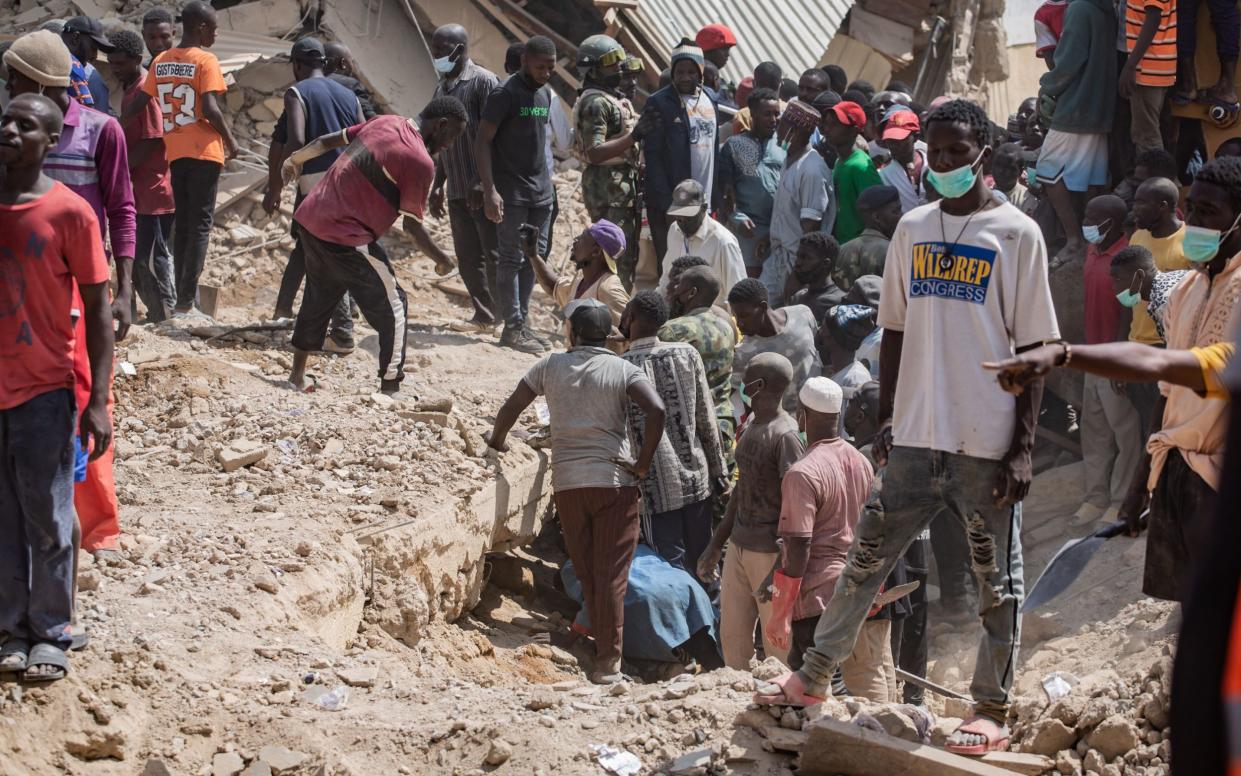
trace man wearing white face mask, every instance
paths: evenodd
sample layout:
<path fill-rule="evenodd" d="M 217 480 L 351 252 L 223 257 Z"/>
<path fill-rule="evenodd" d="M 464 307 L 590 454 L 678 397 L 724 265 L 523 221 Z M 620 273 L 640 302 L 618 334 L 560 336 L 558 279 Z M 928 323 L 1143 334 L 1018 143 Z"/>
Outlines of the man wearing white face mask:
<path fill-rule="evenodd" d="M 910 211 L 900 220 L 888 249 L 878 321 L 885 331 L 881 351 L 880 432 L 873 446 L 878 463 L 888 463 L 881 513 L 868 511 L 861 518 L 840 581 L 820 621 L 801 668 L 759 691 L 757 703 L 813 704 L 825 696 L 834 670 L 849 654 L 878 591 L 909 545 L 942 513 L 966 535 L 979 588 L 979 610 L 984 632 L 970 690 L 975 711 L 949 738 L 946 748 L 959 754 L 980 755 L 1007 747 L 1010 737 L 1006 722 L 1016 658 L 1022 596 L 1021 504 L 1032 478 L 1031 454 L 1043 386 L 1034 385 L 1014 401 L 980 365 L 980 354 L 995 353 L 1000 360 L 1059 337 L 1047 276 L 1046 248 L 1036 223 L 993 194 L 980 172 L 990 155 L 990 122 L 980 105 L 956 99 L 933 109 L 926 121 L 928 180 L 944 198 Z"/>
<path fill-rule="evenodd" d="M 436 163 L 436 177 L 430 197 L 430 208 L 433 215 L 442 219 L 446 213 L 450 220 L 454 245 L 462 279 L 470 296 L 475 315 L 470 319 L 453 324 L 452 328 L 462 331 L 490 331 L 497 323 L 496 296 L 497 238 L 496 225 L 485 217 L 482 207 L 482 190 L 474 160 L 474 145 L 482 110 L 490 91 L 500 83 L 495 74 L 473 62 L 469 56 L 467 31 L 461 25 L 449 24 L 436 29 L 431 39 L 431 51 L 439 78 L 434 96 L 455 96 L 465 107 L 470 121 L 453 145 L 443 151 Z"/>
<path fill-rule="evenodd" d="M 1086 473 L 1086 495 L 1072 521 L 1074 525 L 1088 525 L 1102 518 L 1112 522 L 1125 496 L 1142 451 L 1141 419 L 1133 403 L 1119 385 L 1103 377 L 1087 374 L 1084 380 L 1081 414 L 1081 441 Z M 1086 206 L 1082 230 L 1087 246 L 1083 269 L 1085 342 L 1090 345 L 1108 343 L 1127 338 L 1129 317 L 1113 286 L 1112 260 L 1129 244 L 1124 235 L 1125 203 L 1118 196 L 1108 194 L 1093 198 Z"/>

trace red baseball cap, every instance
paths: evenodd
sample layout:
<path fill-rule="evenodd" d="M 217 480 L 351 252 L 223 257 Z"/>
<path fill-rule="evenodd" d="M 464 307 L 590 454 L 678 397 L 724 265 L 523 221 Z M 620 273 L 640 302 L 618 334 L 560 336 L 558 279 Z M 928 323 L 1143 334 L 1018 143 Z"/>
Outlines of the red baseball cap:
<path fill-rule="evenodd" d="M 884 122 L 881 139 L 903 140 L 912 133 L 920 130 L 920 122 L 917 114 L 910 110 L 892 110 Z"/>
<path fill-rule="evenodd" d="M 847 101 L 842 101 L 837 103 L 830 109 L 833 113 L 838 121 L 847 126 L 856 127 L 860 128 L 865 126 L 867 122 L 866 114 L 862 107 L 855 102 Z"/>
<path fill-rule="evenodd" d="M 726 25 L 716 23 L 704 26 L 696 34 L 695 42 L 704 52 L 737 45 L 737 41 L 733 32 Z"/>

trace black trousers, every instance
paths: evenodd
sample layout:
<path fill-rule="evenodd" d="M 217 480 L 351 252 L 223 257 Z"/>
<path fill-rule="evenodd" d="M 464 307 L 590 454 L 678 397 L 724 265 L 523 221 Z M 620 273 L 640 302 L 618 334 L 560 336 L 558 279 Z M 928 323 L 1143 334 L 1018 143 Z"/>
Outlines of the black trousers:
<path fill-rule="evenodd" d="M 911 543 L 905 554 L 907 582 L 919 581 L 921 586 L 906 597 L 912 611 L 905 617 L 894 619 L 892 630 L 892 649 L 896 667 L 921 677 L 926 677 L 928 654 L 927 623 L 928 606 L 926 589 L 929 570 L 929 539 L 918 538 Z M 903 702 L 918 705 L 923 704 L 925 691 L 919 686 L 905 681 L 903 693 Z"/>
<path fill-rule="evenodd" d="M 487 218 L 483 209 L 472 210 L 465 199 L 455 199 L 448 202 L 448 210 L 455 252 L 458 260 L 459 270 L 474 309 L 474 320 L 494 324 L 496 317 L 498 243 L 496 224 Z"/>
<path fill-rule="evenodd" d="M 222 165 L 211 161 L 189 158 L 181 158 L 170 162 L 170 177 L 174 196 L 175 214 L 173 241 L 174 273 L 177 299 L 176 308 L 186 312 L 196 304 L 199 278 L 202 272 L 208 247 Z"/>
<path fill-rule="evenodd" d="M 306 284 L 291 340 L 293 347 L 305 351 L 321 351 L 330 319 L 346 292 L 357 303 L 365 319 L 377 333 L 379 344 L 379 378 L 388 384 L 402 380 L 406 349 L 406 294 L 399 285 L 391 264 L 386 260 L 364 254 L 357 248 L 324 241 L 303 229 L 301 239 L 304 250 Z"/>
<path fill-rule="evenodd" d="M 295 242 L 282 276 L 276 303 L 276 311 L 292 311 L 295 298 L 305 276 L 305 259 L 300 234 L 302 230 L 297 223 L 293 221 L 291 229 Z M 331 319 L 331 336 L 340 345 L 353 345 L 353 326 L 348 296 L 346 294 L 334 310 Z M 387 261 L 386 251 L 376 242 L 367 247 L 370 254 Z M 299 190 L 296 196 L 294 208 L 300 205 L 305 197 Z"/>
<path fill-rule="evenodd" d="M 1210 520 L 1216 502 L 1216 493 L 1197 472 L 1192 469 L 1179 450 L 1173 449 L 1168 454 L 1151 499 L 1142 590 L 1145 595 L 1166 600 L 1184 602 L 1195 570 L 1214 539 L 1210 532 Z"/>
<path fill-rule="evenodd" d="M 146 308 L 148 320 L 155 323 L 165 320 L 175 306 L 177 299 L 169 244 L 175 217 L 174 213 L 159 214 L 137 214 L 136 219 L 136 237 L 133 273 L 133 282 L 136 294 Z M 132 312 L 137 313 L 135 299 Z"/>

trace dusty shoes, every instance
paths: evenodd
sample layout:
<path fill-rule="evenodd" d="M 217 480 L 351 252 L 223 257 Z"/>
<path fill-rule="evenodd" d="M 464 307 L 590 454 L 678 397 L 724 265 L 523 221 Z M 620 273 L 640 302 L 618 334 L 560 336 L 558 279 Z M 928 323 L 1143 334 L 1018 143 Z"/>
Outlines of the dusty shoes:
<path fill-rule="evenodd" d="M 538 355 L 544 353 L 549 347 L 540 340 L 528 329 L 523 327 L 506 326 L 500 338 L 499 345 L 510 348 L 520 352 Z"/>

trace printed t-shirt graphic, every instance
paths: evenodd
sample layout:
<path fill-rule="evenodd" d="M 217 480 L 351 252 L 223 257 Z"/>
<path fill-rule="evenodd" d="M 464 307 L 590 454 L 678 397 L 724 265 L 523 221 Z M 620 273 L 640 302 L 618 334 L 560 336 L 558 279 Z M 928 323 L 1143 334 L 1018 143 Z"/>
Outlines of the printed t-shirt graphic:
<path fill-rule="evenodd" d="M 158 104 L 163 120 L 166 155 L 169 162 L 182 158 L 195 158 L 223 164 L 225 160 L 222 136 L 207 122 L 203 112 L 203 96 L 210 93 L 224 93 L 227 89 L 217 58 L 201 48 L 175 48 L 162 53 L 153 62 L 143 87 L 144 91 Z"/>
<path fill-rule="evenodd" d="M 951 244 L 937 241 L 915 243 L 912 247 L 909 294 L 911 298 L 932 296 L 948 299 L 957 299 L 978 304 L 985 304 L 987 293 L 995 262 L 996 252 L 986 247 L 959 243 Z"/>

